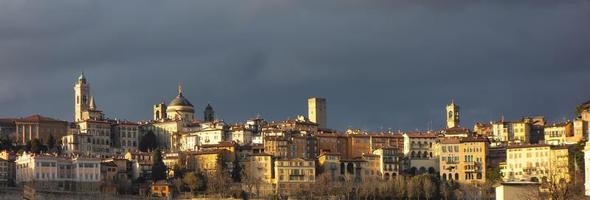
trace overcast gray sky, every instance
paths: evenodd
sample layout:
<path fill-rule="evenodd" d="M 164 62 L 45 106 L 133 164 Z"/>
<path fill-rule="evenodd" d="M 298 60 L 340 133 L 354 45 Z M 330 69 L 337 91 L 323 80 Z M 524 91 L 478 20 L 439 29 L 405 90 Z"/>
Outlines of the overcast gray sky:
<path fill-rule="evenodd" d="M 196 107 L 200 119 L 206 102 L 211 102 L 219 117 L 229 122 L 242 121 L 259 113 L 268 120 L 287 119 L 306 112 L 306 97 L 320 96 L 328 98 L 329 126 L 341 130 L 352 127 L 376 130 L 383 129 L 404 130 L 425 129 L 430 121 L 435 129 L 444 125 L 444 106 L 453 99 L 462 107 L 462 125 L 471 128 L 474 122 L 496 120 L 503 114 L 508 120 L 530 115 L 543 115 L 551 121 L 571 119 L 575 105 L 590 99 L 590 0 L 552 1 L 548 0 L 490 1 L 429 0 L 409 1 L 387 0 L 198 0 L 161 1 L 157 0 L 129 1 L 56 1 L 5 0 L 0 3 L 0 117 L 19 117 L 36 113 L 71 121 L 73 117 L 73 83 L 80 72 L 85 71 L 98 105 L 109 117 L 132 120 L 151 119 L 152 104 L 175 97 L 177 83 L 183 82 L 186 96 Z"/>

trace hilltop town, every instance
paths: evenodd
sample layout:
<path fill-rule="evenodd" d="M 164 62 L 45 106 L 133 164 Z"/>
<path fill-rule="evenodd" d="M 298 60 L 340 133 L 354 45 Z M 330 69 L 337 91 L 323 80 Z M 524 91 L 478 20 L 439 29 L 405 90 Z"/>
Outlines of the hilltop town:
<path fill-rule="evenodd" d="M 177 94 L 170 102 L 160 102 L 153 106 L 153 115 L 150 120 L 134 121 L 119 120 L 103 113 L 92 95 L 89 82 L 83 73 L 75 80 L 73 95 L 73 122 L 37 115 L 0 119 L 0 190 L 25 199 L 57 199 L 61 197 L 85 199 L 163 199 L 219 198 L 280 199 L 474 199 L 581 199 L 590 194 L 590 164 L 590 146 L 585 149 L 590 129 L 590 101 L 573 108 L 576 118 L 557 122 L 547 122 L 543 116 L 526 116 L 519 119 L 501 119 L 469 125 L 461 124 L 461 112 L 459 104 L 453 101 L 440 107 L 445 111 L 446 125 L 435 130 L 415 131 L 371 131 L 358 129 L 336 130 L 329 127 L 327 99 L 319 97 L 307 98 L 307 116 L 271 121 L 257 115 L 242 122 L 229 124 L 215 117 L 214 107 L 208 103 L 201 112 L 185 97 L 183 88 L 179 84 Z"/>

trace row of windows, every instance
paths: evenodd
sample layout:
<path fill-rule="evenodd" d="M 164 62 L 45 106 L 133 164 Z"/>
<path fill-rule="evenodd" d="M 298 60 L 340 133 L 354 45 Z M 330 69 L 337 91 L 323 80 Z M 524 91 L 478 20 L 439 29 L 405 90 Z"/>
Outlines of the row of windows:
<path fill-rule="evenodd" d="M 459 152 L 459 146 L 442 146 L 441 149 L 442 147 L 442 152 Z"/>
<path fill-rule="evenodd" d="M 311 163 L 313 162 L 284 162 L 280 161 L 279 163 L 278 161 L 278 166 L 311 166 Z"/>

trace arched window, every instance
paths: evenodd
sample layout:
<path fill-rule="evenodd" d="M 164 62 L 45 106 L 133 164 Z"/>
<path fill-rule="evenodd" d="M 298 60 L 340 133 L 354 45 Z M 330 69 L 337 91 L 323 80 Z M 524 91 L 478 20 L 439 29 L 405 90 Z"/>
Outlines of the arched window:
<path fill-rule="evenodd" d="M 455 173 L 455 180 L 459 180 L 459 174 L 457 173 Z"/>
<path fill-rule="evenodd" d="M 447 178 L 446 174 L 444 174 L 443 173 L 442 180 L 446 180 Z"/>

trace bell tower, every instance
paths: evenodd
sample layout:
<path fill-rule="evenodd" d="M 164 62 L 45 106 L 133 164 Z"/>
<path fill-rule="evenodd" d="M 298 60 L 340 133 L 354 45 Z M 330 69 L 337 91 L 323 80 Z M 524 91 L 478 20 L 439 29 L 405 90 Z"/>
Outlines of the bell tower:
<path fill-rule="evenodd" d="M 454 103 L 454 100 L 452 100 L 451 104 L 450 104 L 446 106 L 447 124 L 447 128 L 450 128 L 459 127 L 460 120 L 459 113 L 459 106 Z"/>
<path fill-rule="evenodd" d="M 74 121 L 77 122 L 84 121 L 83 113 L 88 110 L 89 110 L 90 106 L 90 88 L 85 77 L 84 73 L 81 73 L 76 82 L 74 88 Z"/>
<path fill-rule="evenodd" d="M 167 107 L 165 103 L 164 102 L 160 102 L 162 103 L 156 104 L 154 105 L 153 112 L 153 118 L 154 120 L 158 120 L 167 119 L 167 115 L 166 111 Z"/>
<path fill-rule="evenodd" d="M 207 122 L 213 122 L 215 119 L 214 113 L 215 113 L 211 105 L 209 104 L 208 103 L 204 111 L 204 121 Z"/>

